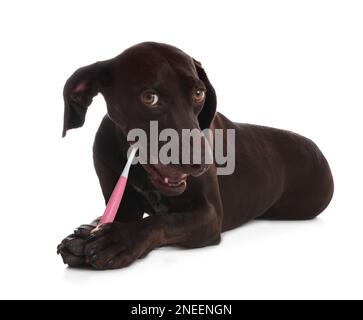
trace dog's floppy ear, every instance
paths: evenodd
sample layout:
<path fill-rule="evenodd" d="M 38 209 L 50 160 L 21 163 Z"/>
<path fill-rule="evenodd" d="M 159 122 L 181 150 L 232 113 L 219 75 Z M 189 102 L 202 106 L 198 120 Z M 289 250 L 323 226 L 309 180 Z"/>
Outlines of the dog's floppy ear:
<path fill-rule="evenodd" d="M 102 93 L 102 89 L 106 86 L 110 85 L 111 79 L 110 71 L 107 62 L 98 62 L 91 65 L 77 69 L 67 81 L 64 87 L 63 95 L 64 99 L 64 114 L 63 137 L 65 137 L 67 130 L 80 127 L 84 124 L 88 106 L 92 103 L 92 99 L 100 92 Z"/>
<path fill-rule="evenodd" d="M 208 78 L 207 75 L 200 62 L 193 59 L 199 78 L 203 81 L 207 89 L 205 102 L 203 108 L 200 113 L 198 117 L 199 125 L 202 130 L 209 128 L 212 121 L 215 115 L 216 111 L 217 103 L 217 99 L 215 91 Z"/>

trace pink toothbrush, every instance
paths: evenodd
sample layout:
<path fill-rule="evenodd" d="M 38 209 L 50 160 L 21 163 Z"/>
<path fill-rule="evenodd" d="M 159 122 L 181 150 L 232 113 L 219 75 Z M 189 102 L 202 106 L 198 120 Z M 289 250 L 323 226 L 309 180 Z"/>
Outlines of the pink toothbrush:
<path fill-rule="evenodd" d="M 109 200 L 103 215 L 99 223 L 99 225 L 113 222 L 115 218 L 121 202 L 126 187 L 129 171 L 137 150 L 137 148 L 133 147 L 132 148 L 126 164 L 120 177 L 117 183 Z"/>

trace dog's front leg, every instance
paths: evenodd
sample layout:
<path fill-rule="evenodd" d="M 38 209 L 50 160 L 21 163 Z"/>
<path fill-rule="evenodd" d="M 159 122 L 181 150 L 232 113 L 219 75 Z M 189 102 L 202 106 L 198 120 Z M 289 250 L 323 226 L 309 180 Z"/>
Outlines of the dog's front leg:
<path fill-rule="evenodd" d="M 196 208 L 187 212 L 182 212 L 151 216 L 140 221 L 128 223 L 115 222 L 111 224 L 105 224 L 96 229 L 92 234 L 85 249 L 86 262 L 97 269 L 115 269 L 125 267 L 129 265 L 138 258 L 143 257 L 152 250 L 159 247 L 167 245 L 176 245 L 191 248 L 201 247 L 209 245 L 216 244 L 220 241 L 221 225 L 220 214 L 212 204 L 205 203 Z"/>

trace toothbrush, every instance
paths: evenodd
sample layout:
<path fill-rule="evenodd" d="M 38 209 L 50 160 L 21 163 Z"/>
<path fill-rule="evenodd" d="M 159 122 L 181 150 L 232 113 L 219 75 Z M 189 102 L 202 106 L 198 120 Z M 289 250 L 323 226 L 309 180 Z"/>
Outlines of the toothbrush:
<path fill-rule="evenodd" d="M 121 202 L 123 197 L 124 192 L 126 187 L 129 171 L 137 150 L 137 148 L 133 147 L 128 158 L 127 162 L 117 183 L 107 204 L 106 208 L 102 217 L 98 225 L 100 225 L 113 222 L 115 218 Z"/>

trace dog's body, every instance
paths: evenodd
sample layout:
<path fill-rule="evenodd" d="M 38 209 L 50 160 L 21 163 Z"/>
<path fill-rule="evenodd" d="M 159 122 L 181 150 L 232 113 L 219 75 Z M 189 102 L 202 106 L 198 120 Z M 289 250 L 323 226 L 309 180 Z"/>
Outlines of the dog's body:
<path fill-rule="evenodd" d="M 94 163 L 106 202 L 110 196 L 126 161 L 126 153 L 129 147 L 126 135 L 129 130 L 136 127 L 144 128 L 150 120 L 158 120 L 163 128 L 172 127 L 179 131 L 183 128 L 236 129 L 236 155 L 235 172 L 231 175 L 216 175 L 216 166 L 212 164 L 207 172 L 204 165 L 184 165 L 152 168 L 139 164 L 133 168 L 115 223 L 102 226 L 89 237 L 96 223 L 82 226 L 72 235 L 65 239 L 58 248 L 65 262 L 71 266 L 90 265 L 98 269 L 120 268 L 128 265 L 157 247 L 171 245 L 193 248 L 219 243 L 221 232 L 235 228 L 252 219 L 304 220 L 314 218 L 326 208 L 333 196 L 333 180 L 328 163 L 316 145 L 308 139 L 291 132 L 253 125 L 234 123 L 216 111 L 216 98 L 214 90 L 200 64 L 176 48 L 156 43 L 144 43 L 133 47 L 114 59 L 80 69 L 67 82 L 64 93 L 66 103 L 64 136 L 67 130 L 83 125 L 86 109 L 98 92 L 103 93 L 109 109 L 97 133 L 94 146 Z M 164 99 L 157 108 L 143 109 L 133 97 L 138 97 L 140 91 L 157 87 L 158 100 Z M 188 81 L 197 83 L 199 93 L 192 92 L 194 100 L 189 100 Z M 165 175 L 175 180 L 175 186 L 161 183 Z M 203 89 L 207 93 L 202 102 L 201 97 Z M 178 109 L 169 112 L 170 105 Z M 144 212 L 151 215 L 143 220 Z"/>

